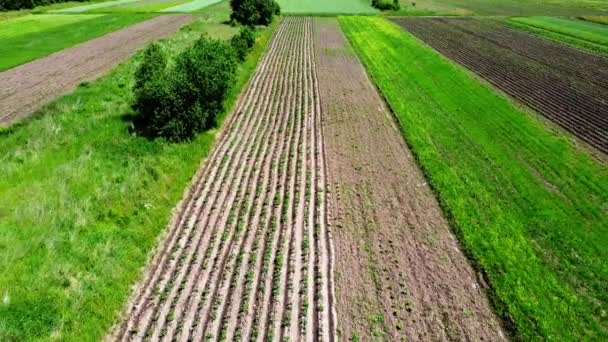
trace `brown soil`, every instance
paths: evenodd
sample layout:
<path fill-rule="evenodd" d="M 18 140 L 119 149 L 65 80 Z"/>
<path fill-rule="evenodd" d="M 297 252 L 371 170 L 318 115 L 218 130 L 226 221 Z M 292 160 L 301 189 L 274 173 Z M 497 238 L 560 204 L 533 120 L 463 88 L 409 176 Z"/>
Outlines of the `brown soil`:
<path fill-rule="evenodd" d="M 472 268 L 463 254 L 434 196 L 378 94 L 341 32 L 335 19 L 317 19 L 315 37 L 323 118 L 322 123 L 327 163 L 329 220 L 335 246 L 335 284 L 338 333 L 342 340 L 358 337 L 361 341 L 382 340 L 396 341 L 445 340 L 497 341 L 506 339 Z"/>
<path fill-rule="evenodd" d="M 443 18 L 423 19 L 419 18 L 395 19 L 394 21 L 443 54 L 475 72 L 501 90 L 524 103 L 567 131 L 604 154 L 608 154 L 608 59 L 521 32 L 489 20 Z"/>
<path fill-rule="evenodd" d="M 325 192 L 325 166 L 320 125 L 320 107 L 313 45 L 312 20 L 308 18 L 286 18 L 279 27 L 245 92 L 241 96 L 237 108 L 226 125 L 211 156 L 194 180 L 191 189 L 155 253 L 143 280 L 134 292 L 123 319 L 109 338 L 113 340 L 177 340 L 182 341 L 207 339 L 281 341 L 287 338 L 293 341 L 335 340 L 335 321 L 333 309 L 332 244 L 326 223 Z"/>
<path fill-rule="evenodd" d="M 81 82 L 93 80 L 103 75 L 110 69 L 134 53 L 148 42 L 168 35 L 175 32 L 182 26 L 194 20 L 196 16 L 184 15 L 165 15 L 148 20 L 61 51 L 44 58 L 19 66 L 4 72 L 0 73 L 0 126 L 7 126 L 25 117 L 55 98 L 72 90 Z"/>

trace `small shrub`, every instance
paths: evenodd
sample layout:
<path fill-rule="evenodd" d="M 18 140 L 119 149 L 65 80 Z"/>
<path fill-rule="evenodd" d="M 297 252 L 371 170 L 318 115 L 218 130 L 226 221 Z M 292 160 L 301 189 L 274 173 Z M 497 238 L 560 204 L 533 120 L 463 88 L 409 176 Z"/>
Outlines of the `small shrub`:
<path fill-rule="evenodd" d="M 393 0 L 392 2 L 384 0 L 372 0 L 372 6 L 380 10 L 385 11 L 396 11 L 400 10 L 400 7 L 399 0 Z"/>
<path fill-rule="evenodd" d="M 253 29 L 247 26 L 243 26 L 238 33 L 231 38 L 230 43 L 235 50 L 238 59 L 242 62 L 245 58 L 248 53 L 253 47 L 255 43 L 255 33 Z"/>
<path fill-rule="evenodd" d="M 152 137 L 163 137 L 170 141 L 179 141 L 190 140 L 197 134 L 215 125 L 216 116 L 223 111 L 223 104 L 226 94 L 233 83 L 237 65 L 237 59 L 234 49 L 225 42 L 204 36 L 177 56 L 174 66 L 168 67 L 167 58 L 160 46 L 153 44 L 146 49 L 142 63 L 136 71 L 134 88 L 135 102 L 133 106 L 138 113 L 138 123 L 142 131 Z"/>
<path fill-rule="evenodd" d="M 230 19 L 233 21 L 247 26 L 264 25 L 269 25 L 272 21 L 274 15 L 280 15 L 280 7 L 276 1 L 272 0 L 230 0 L 230 4 L 232 11 Z"/>

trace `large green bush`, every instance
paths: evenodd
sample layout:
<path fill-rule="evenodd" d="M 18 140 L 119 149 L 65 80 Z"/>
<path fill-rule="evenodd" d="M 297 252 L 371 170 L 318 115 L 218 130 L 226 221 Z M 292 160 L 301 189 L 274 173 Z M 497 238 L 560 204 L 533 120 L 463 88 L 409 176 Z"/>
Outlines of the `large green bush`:
<path fill-rule="evenodd" d="M 135 75 L 134 93 L 135 97 L 134 109 L 138 112 L 137 126 L 147 135 L 153 137 L 162 137 L 170 141 L 190 140 L 197 134 L 215 125 L 216 116 L 223 111 L 223 103 L 226 95 L 233 83 L 237 65 L 237 57 L 235 51 L 228 43 L 203 36 L 178 56 L 172 65 L 168 65 L 167 57 L 159 46 L 153 44 L 146 49 L 142 62 Z"/>
<path fill-rule="evenodd" d="M 230 4 L 232 11 L 231 16 L 231 20 L 247 26 L 264 25 L 269 25 L 272 21 L 274 15 L 280 14 L 280 7 L 276 1 L 272 0 L 230 0 Z"/>

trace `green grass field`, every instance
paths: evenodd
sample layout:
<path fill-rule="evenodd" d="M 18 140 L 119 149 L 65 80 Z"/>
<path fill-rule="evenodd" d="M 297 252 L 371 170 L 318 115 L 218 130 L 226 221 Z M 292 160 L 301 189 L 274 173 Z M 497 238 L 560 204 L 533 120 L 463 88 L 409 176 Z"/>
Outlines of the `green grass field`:
<path fill-rule="evenodd" d="M 508 19 L 511 24 L 516 23 L 515 27 L 530 31 L 535 34 L 560 42 L 584 49 L 608 54 L 608 26 L 601 24 L 575 19 L 548 17 L 516 17 Z"/>
<path fill-rule="evenodd" d="M 606 317 L 608 270 L 608 214 L 608 169 L 562 134 L 554 132 L 533 114 L 524 112 L 491 87 L 481 82 L 469 72 L 448 60 L 393 24 L 381 18 L 363 17 L 341 17 L 340 21 L 343 29 L 394 112 L 403 134 L 436 193 L 442 206 L 467 253 L 486 276 L 492 289 L 490 295 L 498 313 L 514 325 L 513 330 L 519 340 L 599 341 L 608 339 L 608 324 Z"/>
<path fill-rule="evenodd" d="M 293 14 L 316 14 L 320 15 L 335 14 L 372 14 L 378 11 L 371 7 L 371 2 L 367 0 L 333 0 L 329 1 L 321 0 L 277 0 L 281 8 L 282 13 Z"/>
<path fill-rule="evenodd" d="M 608 16 L 583 16 L 579 18 L 583 20 L 585 20 L 591 22 L 597 23 L 599 24 L 608 25 Z"/>
<path fill-rule="evenodd" d="M 427 14 L 446 15 L 480 15 L 503 16 L 522 15 L 520 16 L 533 15 L 572 16 L 580 15 L 608 14 L 608 0 L 596 0 L 592 1 L 582 0 L 420 0 L 416 1 L 406 0 L 401 0 L 402 10 L 400 14 L 409 15 L 423 15 Z M 415 6 L 411 5 L 415 2 Z"/>
<path fill-rule="evenodd" d="M 11 19 L 0 22 L 0 71 L 9 69 L 16 66 L 48 55 L 52 53 L 91 39 L 153 17 L 155 15 L 149 14 L 117 15 L 65 15 L 41 14 L 39 15 L 29 15 Z"/>
<path fill-rule="evenodd" d="M 192 0 L 140 0 L 142 1 L 128 2 L 112 6 L 104 7 L 87 11 L 86 13 L 141 13 L 158 12 L 165 9 L 189 3 Z"/>
<path fill-rule="evenodd" d="M 172 211 L 202 159 L 212 147 L 216 133 L 215 129 L 200 135 L 190 143 L 170 144 L 130 135 L 127 116 L 133 113 L 130 108 L 133 73 L 140 56 L 136 56 L 102 79 L 80 87 L 72 94 L 59 99 L 30 119 L 0 133 L 0 273 L 0 292 L 4 304 L 0 305 L 0 341 L 42 340 L 47 341 L 100 341 L 113 322 L 130 294 L 130 286 L 137 280 L 159 233 L 165 229 Z M 163 44 L 171 51 L 177 51 L 199 37 L 201 31 L 227 39 L 237 28 L 219 29 L 220 23 L 227 19 L 223 8 L 217 6 L 218 14 L 210 14 L 179 32 Z M 235 103 L 238 94 L 253 72 L 271 34 L 272 28 L 262 31 L 253 51 L 239 68 L 237 82 L 227 100 L 228 108 Z"/>

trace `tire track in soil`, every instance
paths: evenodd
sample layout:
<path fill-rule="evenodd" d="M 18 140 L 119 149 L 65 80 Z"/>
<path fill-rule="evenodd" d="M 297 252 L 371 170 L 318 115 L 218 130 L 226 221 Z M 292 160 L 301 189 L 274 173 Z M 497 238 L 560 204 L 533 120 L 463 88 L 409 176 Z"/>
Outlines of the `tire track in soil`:
<path fill-rule="evenodd" d="M 91 81 L 101 76 L 149 42 L 166 36 L 175 32 L 181 27 L 196 19 L 196 16 L 186 15 L 167 15 L 154 18 L 105 35 L 78 45 L 55 53 L 49 56 L 8 70 L 0 73 L 0 126 L 7 126 L 27 116 L 55 98 L 72 90 L 83 81 Z"/>
<path fill-rule="evenodd" d="M 608 151 L 608 81 L 608 59 L 535 37 L 529 34 L 517 31 L 497 23 L 473 19 L 457 19 L 436 18 L 432 19 L 391 19 L 441 53 L 475 72 L 498 88 L 527 105 L 605 155 Z"/>
<path fill-rule="evenodd" d="M 239 99 L 236 110 L 227 123 L 211 156 L 199 170 L 151 260 L 142 280 L 134 290 L 123 317 L 108 339 L 118 341 L 147 340 L 179 341 L 198 340 L 335 340 L 335 316 L 333 308 L 332 259 L 331 237 L 326 226 L 324 158 L 320 123 L 320 107 L 311 18 L 286 18 L 277 29 L 252 79 Z"/>
<path fill-rule="evenodd" d="M 506 339 L 499 321 L 493 312 L 474 271 L 461 250 L 432 192 L 385 105 L 367 76 L 363 67 L 341 32 L 336 19 L 320 18 L 315 20 L 315 43 L 318 60 L 319 90 L 322 95 L 323 134 L 327 164 L 328 212 L 335 244 L 335 307 L 340 318 L 339 329 L 343 341 L 357 337 L 362 341 L 384 340 L 393 341 L 500 341 Z"/>

